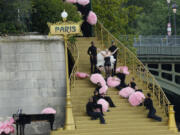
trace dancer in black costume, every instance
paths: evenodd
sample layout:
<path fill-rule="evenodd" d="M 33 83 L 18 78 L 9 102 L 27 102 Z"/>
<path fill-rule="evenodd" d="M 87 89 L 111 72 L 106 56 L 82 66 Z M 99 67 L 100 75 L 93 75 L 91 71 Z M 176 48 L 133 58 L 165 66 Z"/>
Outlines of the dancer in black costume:
<path fill-rule="evenodd" d="M 114 67 L 112 71 L 112 75 L 113 77 L 116 73 L 116 69 L 117 59 L 117 50 L 113 55 L 116 60 L 114 63 Z M 117 49 L 116 45 L 114 41 L 112 41 L 112 45 L 110 46 L 109 51 L 113 52 L 112 53 Z"/>
<path fill-rule="evenodd" d="M 87 17 L 92 8 L 91 7 L 91 0 L 90 1 L 90 3 L 85 6 L 83 6 L 77 3 L 78 12 L 79 11 L 80 11 L 83 17 L 84 22 L 82 23 L 81 28 L 82 32 L 84 37 L 91 37 L 92 35 L 92 27 L 87 21 Z"/>
<path fill-rule="evenodd" d="M 95 46 L 93 41 L 91 41 L 91 46 L 89 47 L 87 52 L 90 57 L 91 69 L 91 73 L 96 73 L 94 72 L 98 69 L 96 69 L 97 59 L 97 48 Z"/>
<path fill-rule="evenodd" d="M 93 101 L 92 97 L 91 99 L 90 97 L 89 101 L 86 106 L 86 111 L 88 115 L 89 116 L 90 116 L 92 120 L 94 120 L 98 118 L 100 118 L 100 122 L 101 124 L 105 124 L 105 120 L 103 116 L 100 112 L 96 112 L 95 109 L 97 108 L 94 108 Z"/>
<path fill-rule="evenodd" d="M 121 80 L 120 86 L 119 84 L 116 88 L 119 90 L 121 90 L 123 88 L 127 87 L 126 83 L 125 82 L 126 76 L 123 72 L 123 70 L 119 70 L 121 71 L 115 75 Z"/>
<path fill-rule="evenodd" d="M 144 107 L 145 105 L 146 109 L 149 109 L 149 112 L 147 117 L 150 118 L 154 119 L 158 121 L 162 121 L 162 118 L 156 115 L 155 116 L 156 110 L 153 106 L 153 102 L 151 98 L 151 94 L 149 93 L 147 93 L 147 97 L 144 102 Z"/>
<path fill-rule="evenodd" d="M 115 106 L 111 98 L 110 97 L 103 94 L 99 94 L 99 93 L 95 88 L 93 99 L 94 100 L 98 101 L 98 100 L 102 98 L 103 99 L 104 99 L 109 103 L 110 107 L 115 107 Z"/>
<path fill-rule="evenodd" d="M 114 52 L 110 52 L 107 48 L 105 52 L 107 52 L 105 54 L 101 52 L 101 53 L 104 58 L 105 63 L 104 64 L 106 74 L 106 78 L 108 78 L 111 74 L 112 69 L 111 68 L 111 64 L 110 57 L 115 53 L 117 53 L 115 52 L 119 49 L 117 48 Z"/>
<path fill-rule="evenodd" d="M 104 115 L 103 113 L 102 106 L 101 104 L 97 104 L 97 102 L 100 98 L 101 97 L 97 94 L 96 93 L 94 90 L 94 96 L 92 97 L 93 101 L 93 107 L 96 109 L 100 109 L 101 114 Z"/>
<path fill-rule="evenodd" d="M 136 86 L 136 85 L 134 76 L 133 78 L 132 76 L 130 83 L 129 82 L 129 87 L 133 88 L 134 90 Z"/>

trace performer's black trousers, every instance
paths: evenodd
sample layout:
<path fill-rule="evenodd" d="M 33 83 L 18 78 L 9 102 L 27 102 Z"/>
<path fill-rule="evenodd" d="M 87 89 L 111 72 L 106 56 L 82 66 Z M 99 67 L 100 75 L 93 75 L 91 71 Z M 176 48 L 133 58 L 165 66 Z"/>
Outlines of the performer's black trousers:
<path fill-rule="evenodd" d="M 109 103 L 110 107 L 115 107 L 115 106 L 112 100 L 109 96 L 105 96 L 107 97 L 102 97 Z"/>
<path fill-rule="evenodd" d="M 100 104 L 95 104 L 93 105 L 95 109 L 100 109 L 102 116 L 103 114 L 102 105 Z"/>
<path fill-rule="evenodd" d="M 91 69 L 91 73 L 95 73 L 96 69 L 97 60 L 97 56 L 90 56 Z"/>
<path fill-rule="evenodd" d="M 117 61 L 117 57 L 116 60 L 114 64 L 114 66 L 113 77 L 116 73 L 116 69 Z"/>
<path fill-rule="evenodd" d="M 90 116 L 91 116 L 91 118 L 95 119 L 100 118 L 100 122 L 102 123 L 106 123 L 105 122 L 103 115 L 99 112 L 92 112 L 87 114 Z"/>
<path fill-rule="evenodd" d="M 156 115 L 155 116 L 156 110 L 154 109 L 150 109 L 148 114 L 148 118 L 151 118 L 158 121 L 162 121 L 162 118 Z"/>

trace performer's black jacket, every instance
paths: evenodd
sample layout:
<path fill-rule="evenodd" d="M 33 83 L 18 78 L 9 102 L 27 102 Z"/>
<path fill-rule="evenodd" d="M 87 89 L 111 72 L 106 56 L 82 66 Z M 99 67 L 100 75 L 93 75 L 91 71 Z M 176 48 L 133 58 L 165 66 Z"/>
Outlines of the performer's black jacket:
<path fill-rule="evenodd" d="M 97 48 L 96 47 L 91 45 L 88 49 L 88 54 L 90 55 L 97 56 Z"/>

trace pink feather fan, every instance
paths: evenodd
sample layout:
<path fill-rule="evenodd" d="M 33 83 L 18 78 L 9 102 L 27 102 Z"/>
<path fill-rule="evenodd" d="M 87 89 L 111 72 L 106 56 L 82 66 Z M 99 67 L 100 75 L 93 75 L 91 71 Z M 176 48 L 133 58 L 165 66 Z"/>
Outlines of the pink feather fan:
<path fill-rule="evenodd" d="M 99 82 L 101 85 L 102 86 L 106 85 L 106 81 L 105 80 L 101 74 L 95 73 L 97 74 L 92 74 L 90 77 L 90 81 L 95 84 L 97 84 Z"/>
<path fill-rule="evenodd" d="M 103 112 L 107 112 L 108 108 L 109 108 L 109 104 L 106 100 L 102 99 L 99 99 L 97 102 L 97 104 L 101 104 L 102 106 L 102 108 Z"/>
<path fill-rule="evenodd" d="M 97 22 L 97 18 L 96 14 L 92 11 L 90 11 L 87 18 L 87 22 L 92 25 L 95 25 Z"/>
<path fill-rule="evenodd" d="M 113 88 L 119 85 L 120 83 L 120 79 L 116 77 L 108 77 L 107 82 L 107 84 L 108 86 Z"/>
<path fill-rule="evenodd" d="M 123 88 L 120 92 L 119 90 L 119 95 L 125 98 L 127 98 L 136 91 L 130 87 L 125 87 L 127 88 Z"/>
<path fill-rule="evenodd" d="M 144 94 L 141 92 L 138 91 L 136 92 L 131 95 L 130 95 L 128 100 L 132 106 L 136 106 L 142 103 L 145 98 Z"/>
<path fill-rule="evenodd" d="M 89 77 L 89 74 L 81 72 L 77 72 L 76 71 L 75 76 L 82 79 L 85 78 Z"/>
<path fill-rule="evenodd" d="M 77 0 L 77 3 L 83 6 L 85 6 L 91 2 L 88 0 Z"/>

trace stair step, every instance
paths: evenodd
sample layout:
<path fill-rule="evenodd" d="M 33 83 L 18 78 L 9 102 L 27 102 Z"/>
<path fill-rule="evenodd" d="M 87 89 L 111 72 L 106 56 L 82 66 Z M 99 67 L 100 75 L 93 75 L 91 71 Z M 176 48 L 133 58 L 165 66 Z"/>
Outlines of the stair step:
<path fill-rule="evenodd" d="M 120 118 L 125 119 L 123 118 L 130 119 L 134 119 L 147 118 L 147 114 L 142 113 L 144 114 L 138 113 L 140 114 L 130 115 L 126 115 L 126 117 L 123 115 L 119 115 L 115 116 L 117 115 L 105 115 L 104 118 L 107 119 L 116 119 L 117 117 L 118 116 L 119 119 L 122 119 Z M 79 120 L 85 121 L 90 119 L 89 116 L 78 116 L 74 119 L 77 120 L 78 120 L 81 121 Z"/>
<path fill-rule="evenodd" d="M 123 132 L 129 130 L 134 131 L 139 130 L 143 131 L 142 130 L 146 131 L 149 130 L 153 130 L 151 129 L 156 130 L 157 128 L 162 131 L 165 130 L 167 130 L 167 127 L 165 126 L 154 126 L 148 127 L 148 126 L 146 127 L 130 127 L 126 128 L 128 127 L 124 127 L 112 128 L 113 127 L 109 128 L 98 128 L 99 133 L 100 132 L 116 132 L 121 131 Z M 63 131 L 63 134 L 76 133 L 84 133 L 89 132 L 89 129 L 78 129 L 74 131 Z M 97 128 L 96 128 L 92 130 L 91 133 L 95 133 L 97 132 L 96 130 Z"/>
<path fill-rule="evenodd" d="M 163 126 L 167 125 L 167 122 L 159 122 L 153 121 L 155 122 L 137 122 L 131 123 L 133 122 L 129 123 L 128 122 L 122 123 L 120 123 L 120 122 L 116 124 L 112 123 L 102 124 L 97 123 L 99 124 L 92 123 L 84 124 L 79 124 L 75 125 L 78 127 L 76 128 L 86 129 L 86 128 L 90 129 L 99 127 L 100 128 L 105 127 L 103 128 L 107 127 L 111 128 L 109 127 L 114 127 L 114 128 L 116 127 L 127 126 L 131 127 L 136 126 L 134 127 L 138 126 L 136 127 L 145 126 Z"/>

